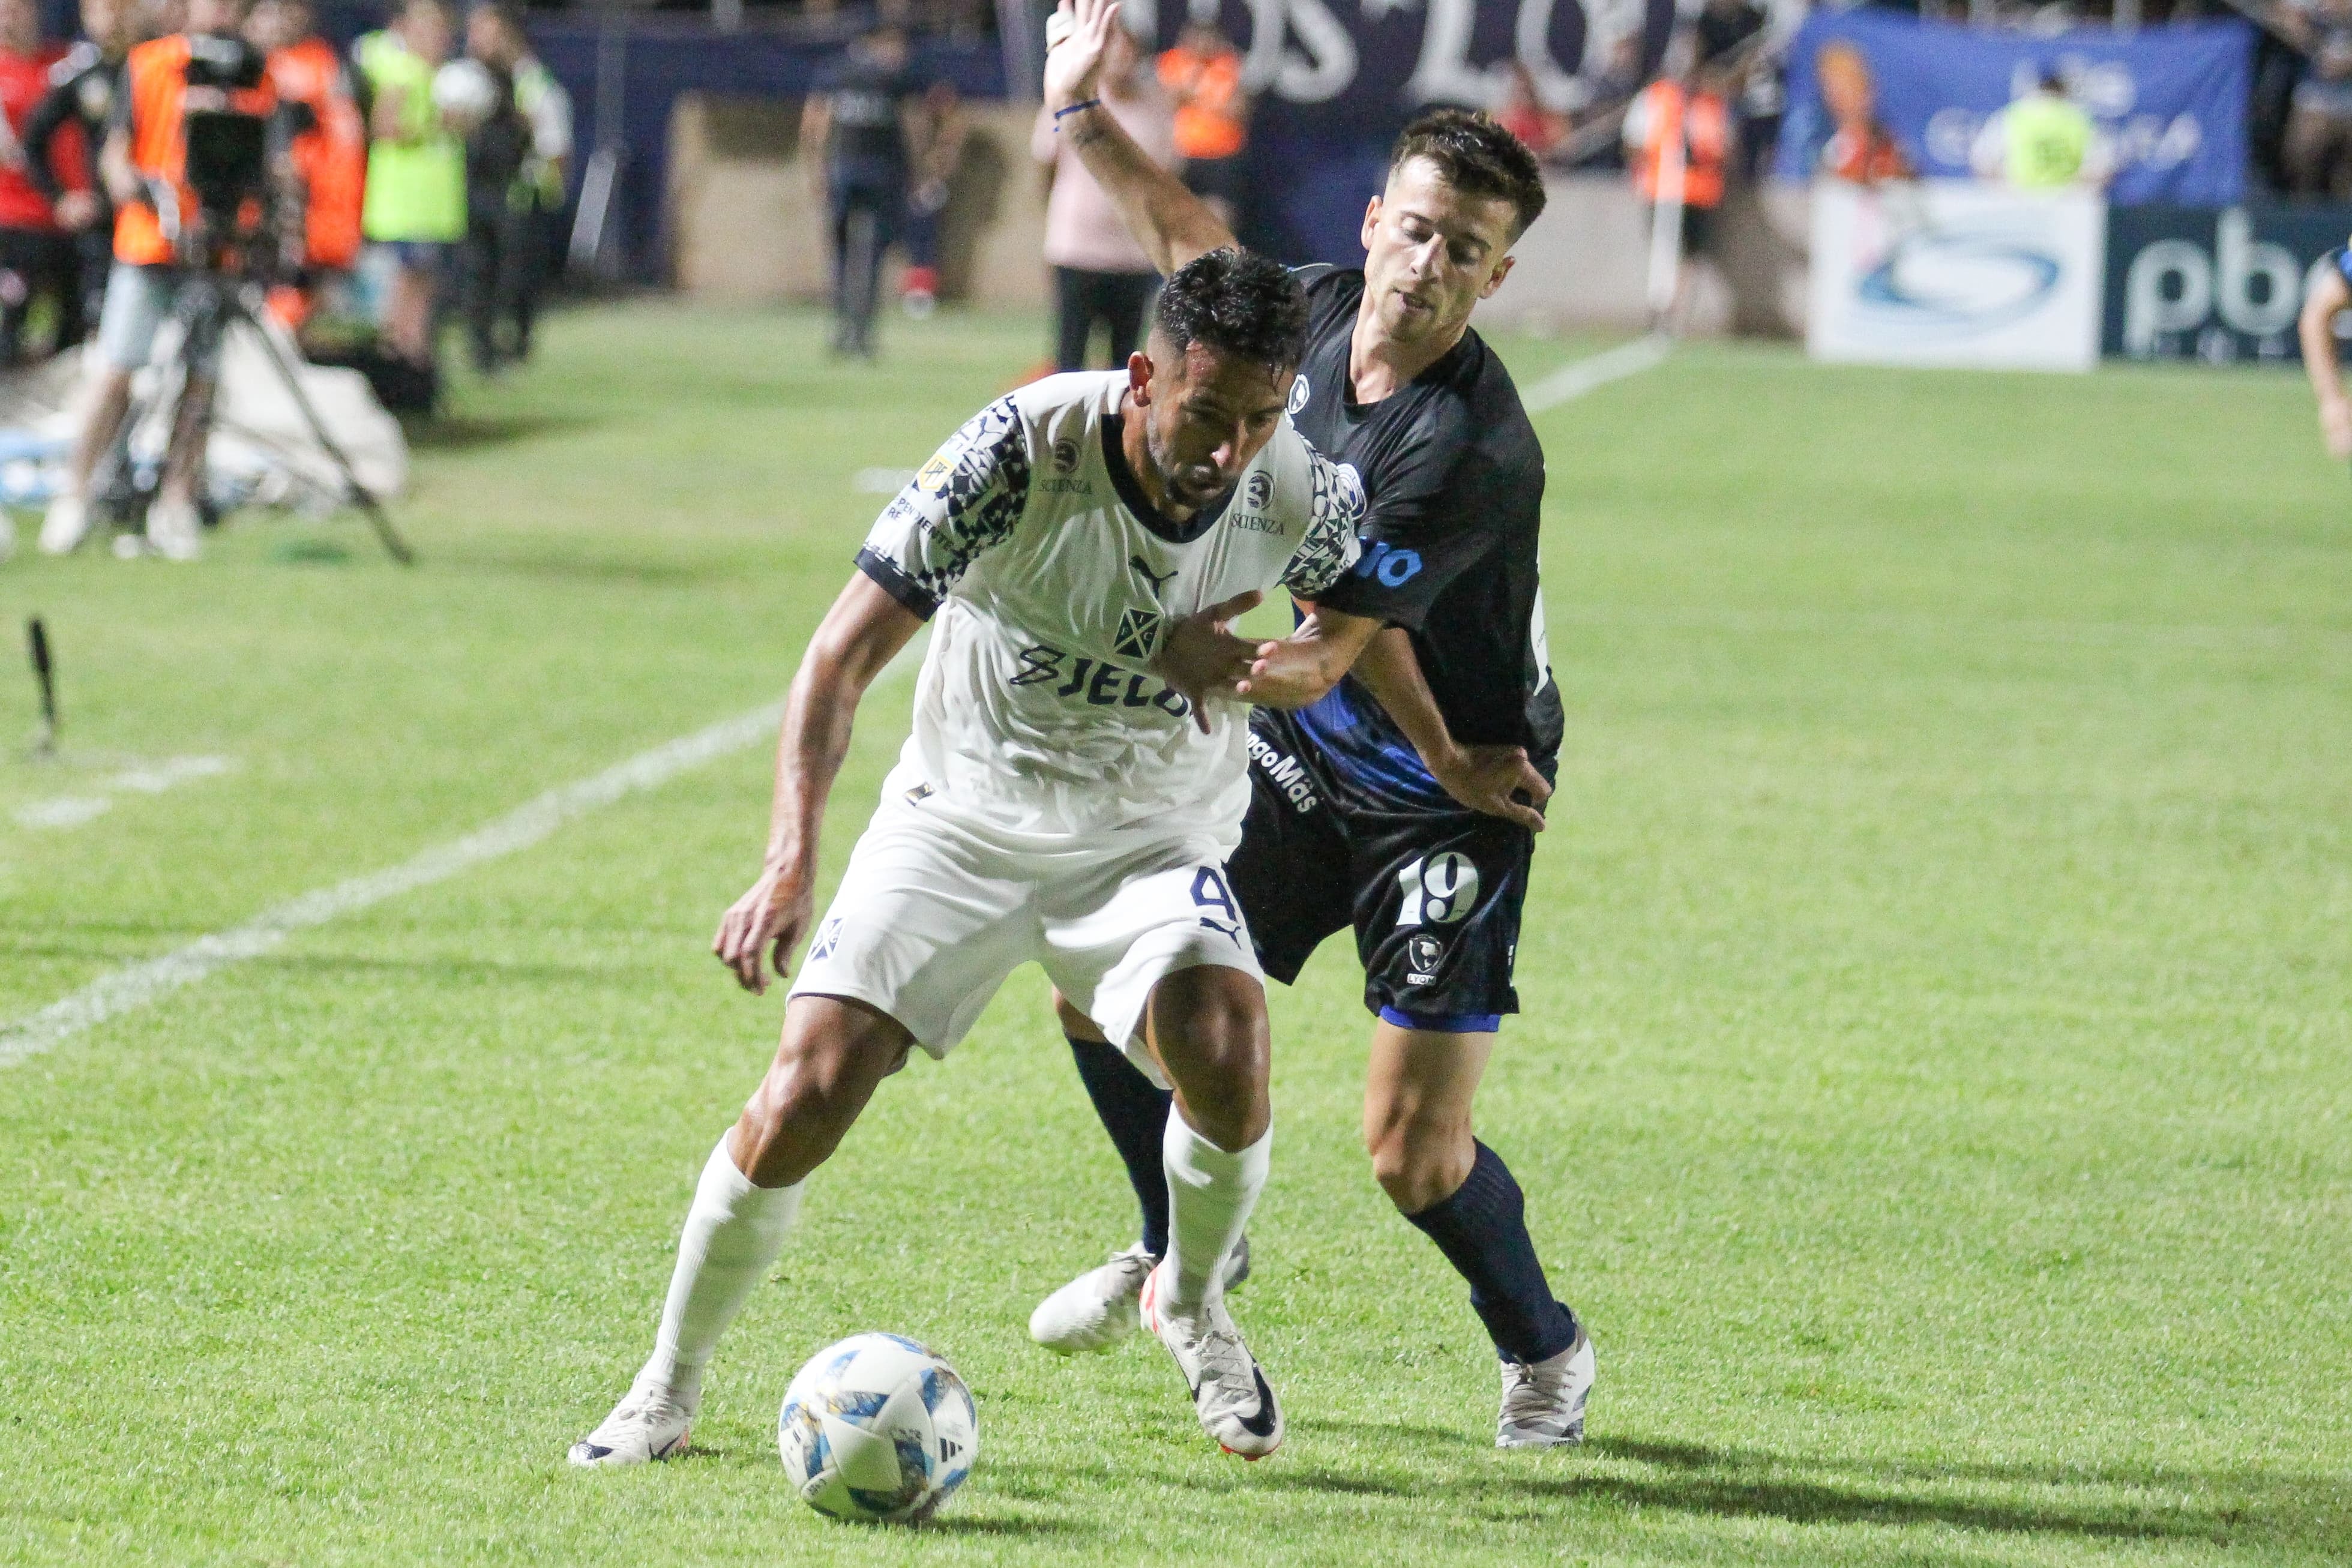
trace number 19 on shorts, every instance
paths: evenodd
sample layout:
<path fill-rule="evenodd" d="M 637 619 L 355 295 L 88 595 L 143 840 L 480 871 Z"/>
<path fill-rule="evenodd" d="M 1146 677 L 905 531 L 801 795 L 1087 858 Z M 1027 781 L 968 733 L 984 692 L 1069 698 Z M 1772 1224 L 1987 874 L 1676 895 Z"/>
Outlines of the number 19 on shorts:
<path fill-rule="evenodd" d="M 1415 859 L 1397 873 L 1402 899 L 1397 925 L 1401 927 L 1433 924 L 1450 924 L 1463 919 L 1475 905 L 1481 880 L 1475 864 L 1461 853 L 1450 851 Z"/>

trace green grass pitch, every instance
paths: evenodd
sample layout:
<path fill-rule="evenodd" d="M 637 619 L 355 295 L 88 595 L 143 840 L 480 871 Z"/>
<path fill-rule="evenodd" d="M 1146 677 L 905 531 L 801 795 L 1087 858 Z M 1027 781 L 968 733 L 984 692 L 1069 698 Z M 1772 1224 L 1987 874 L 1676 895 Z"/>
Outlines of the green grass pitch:
<path fill-rule="evenodd" d="M 604 1413 L 646 1350 L 695 1173 L 771 1052 L 781 1004 L 740 996 L 706 950 L 718 915 L 755 870 L 770 760 L 756 746 L 573 821 L 535 846 L 318 928 L 0 1072 L 0 1561 L 10 1564 L 1035 1563 L 2321 1564 L 2352 1558 L 2352 503 L 2292 374 L 2133 369 L 2069 379 L 1824 369 L 1778 350 L 1704 347 L 1537 418 L 1550 458 L 1546 596 L 1570 741 L 1520 951 L 1522 998 L 1483 1094 L 1481 1131 L 1517 1167 L 1555 1281 L 1592 1325 L 1601 1375 L 1584 1449 L 1497 1455 L 1492 1354 L 1436 1250 L 1387 1210 L 1356 1144 L 1364 1020 L 1345 943 L 1274 997 L 1277 1155 L 1237 1313 L 1289 1405 L 1289 1444 L 1256 1467 L 1214 1453 L 1156 1345 L 1063 1363 L 1027 1343 L 1033 1301 L 1129 1234 L 1129 1203 L 1030 971 L 1016 977 L 954 1059 L 909 1068 L 813 1185 L 801 1234 L 720 1352 L 690 1459 L 629 1474 L 570 1471 L 564 1448 Z M 875 508 L 859 471 L 907 467 L 1037 354 L 1032 320 L 892 322 L 881 368 L 831 367 L 809 316 L 643 306 L 563 316 L 528 374 L 462 395 L 401 511 L 424 565 L 400 571 L 355 523 L 240 522 L 196 568 L 20 558 L 0 568 L 6 637 L 38 612 L 58 645 L 69 758 L 37 766 L 14 749 L 34 710 L 18 653 L 0 676 L 0 1020 L 313 889 L 405 861 L 560 785 L 779 696 Z M 783 1385 L 815 1347 L 863 1328 L 919 1335 L 966 1373 L 982 1412 L 981 1463 L 950 1511 L 920 1533 L 832 1525 L 784 1490 L 772 1437 Z M 904 731 L 903 682 L 869 702 L 828 830 L 835 871 Z M 232 762 L 157 793 L 123 784 L 121 756 Z M 1506 340 L 1523 386 L 1593 346 Z"/>

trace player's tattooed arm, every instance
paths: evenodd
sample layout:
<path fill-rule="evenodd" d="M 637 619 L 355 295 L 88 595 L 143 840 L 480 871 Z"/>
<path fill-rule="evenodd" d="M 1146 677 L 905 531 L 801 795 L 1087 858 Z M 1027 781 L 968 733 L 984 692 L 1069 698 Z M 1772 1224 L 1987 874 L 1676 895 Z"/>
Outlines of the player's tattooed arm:
<path fill-rule="evenodd" d="M 1104 108 L 1076 108 L 1097 99 L 1103 58 L 1111 28 L 1118 24 L 1118 0 L 1063 0 L 1050 21 L 1043 96 L 1047 111 L 1162 275 L 1171 275 L 1198 256 L 1238 244 L 1233 233 L 1202 201 L 1150 157 Z"/>
<path fill-rule="evenodd" d="M 1532 832 L 1543 831 L 1547 822 L 1542 811 L 1553 788 L 1533 766 L 1524 747 L 1500 745 L 1462 746 L 1452 737 L 1412 651 L 1410 636 L 1400 628 L 1385 627 L 1370 640 L 1351 671 L 1380 704 L 1415 748 L 1442 788 L 1459 803 L 1470 810 L 1511 821 Z"/>
<path fill-rule="evenodd" d="M 761 994 L 768 984 L 767 966 L 781 978 L 813 915 L 818 838 L 827 798 L 847 749 L 855 711 L 867 685 L 910 640 L 923 621 L 865 573 L 853 576 L 813 637 L 788 696 L 780 738 L 770 831 L 758 880 L 725 914 L 713 941 L 713 950 L 746 989 Z"/>

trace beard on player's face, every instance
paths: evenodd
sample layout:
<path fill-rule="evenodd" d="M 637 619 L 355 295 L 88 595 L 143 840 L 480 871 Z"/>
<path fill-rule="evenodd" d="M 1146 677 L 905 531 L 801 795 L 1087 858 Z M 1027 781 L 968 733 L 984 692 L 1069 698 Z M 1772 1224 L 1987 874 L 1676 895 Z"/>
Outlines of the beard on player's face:
<path fill-rule="evenodd" d="M 1364 225 L 1366 286 L 1382 328 L 1392 340 L 1406 344 L 1455 337 L 1465 329 L 1476 304 L 1498 279 L 1512 240 L 1513 207 L 1503 199 L 1467 195 L 1455 189 L 1434 162 L 1416 157 L 1392 172 L 1382 193 L 1374 199 Z"/>
<path fill-rule="evenodd" d="M 1168 501 L 1186 508 L 1198 509 L 1231 488 L 1278 427 L 1294 374 L 1194 343 L 1178 353 L 1159 339 L 1149 347 L 1154 371 L 1148 384 L 1150 402 L 1143 410 L 1146 452 Z"/>

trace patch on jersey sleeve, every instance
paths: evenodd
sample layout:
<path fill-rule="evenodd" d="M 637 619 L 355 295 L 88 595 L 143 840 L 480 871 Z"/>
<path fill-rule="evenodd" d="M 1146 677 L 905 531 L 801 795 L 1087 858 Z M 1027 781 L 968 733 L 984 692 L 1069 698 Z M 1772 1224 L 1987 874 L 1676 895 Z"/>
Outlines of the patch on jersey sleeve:
<path fill-rule="evenodd" d="M 1011 535 L 1025 508 L 1030 488 L 1031 463 L 1020 413 L 1009 395 L 991 403 L 959 430 L 918 474 L 911 486 L 898 497 L 916 512 L 914 535 L 900 569 L 921 593 L 935 601 L 944 599 L 979 555 Z"/>
<path fill-rule="evenodd" d="M 1352 465 L 1333 463 L 1310 450 L 1309 465 L 1313 485 L 1310 517 L 1306 535 L 1286 570 L 1282 581 L 1294 592 L 1309 599 L 1317 597 L 1357 561 L 1360 548 L 1357 532 L 1367 507 L 1360 479 Z"/>

